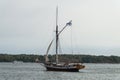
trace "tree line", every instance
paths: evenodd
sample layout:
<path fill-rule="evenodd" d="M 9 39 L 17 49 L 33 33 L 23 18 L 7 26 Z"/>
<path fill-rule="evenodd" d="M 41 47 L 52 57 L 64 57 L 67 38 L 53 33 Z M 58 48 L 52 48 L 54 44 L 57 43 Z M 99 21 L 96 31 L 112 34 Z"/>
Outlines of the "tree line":
<path fill-rule="evenodd" d="M 74 62 L 89 63 L 120 63 L 120 57 L 118 56 L 106 56 L 100 55 L 102 56 L 88 55 L 84 55 L 70 54 L 60 54 L 59 57 L 59 61 L 62 62 Z M 17 55 L 13 54 L 15 55 L 11 54 L 13 55 L 7 54 L 0 54 L 0 62 L 12 62 L 16 61 L 31 62 L 36 62 L 36 58 L 37 60 L 38 58 L 39 62 L 44 63 L 45 60 L 44 55 L 36 55 L 30 54 L 32 55 L 25 54 L 21 54 Z M 55 60 L 55 55 L 48 55 L 49 59 L 54 62 Z"/>

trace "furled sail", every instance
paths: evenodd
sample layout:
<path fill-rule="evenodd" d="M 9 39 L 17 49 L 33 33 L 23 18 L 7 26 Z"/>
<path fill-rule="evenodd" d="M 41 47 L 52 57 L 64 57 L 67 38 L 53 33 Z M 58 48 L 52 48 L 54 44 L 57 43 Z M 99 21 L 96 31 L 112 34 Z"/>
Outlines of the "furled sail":
<path fill-rule="evenodd" d="M 54 40 L 54 38 L 50 43 L 47 49 L 47 51 L 45 57 L 45 62 L 48 62 L 49 61 L 48 54 L 48 53 L 52 44 Z"/>

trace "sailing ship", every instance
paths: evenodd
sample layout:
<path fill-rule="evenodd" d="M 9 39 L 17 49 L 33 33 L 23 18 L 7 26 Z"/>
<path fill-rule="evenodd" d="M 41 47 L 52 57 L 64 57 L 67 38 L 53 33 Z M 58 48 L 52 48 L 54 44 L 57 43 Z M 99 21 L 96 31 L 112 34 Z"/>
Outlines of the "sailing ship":
<path fill-rule="evenodd" d="M 56 54 L 55 62 L 50 62 L 48 58 L 48 53 L 52 44 L 54 40 L 54 39 L 51 41 L 47 49 L 47 51 L 45 57 L 45 61 L 44 65 L 47 71 L 64 71 L 73 72 L 77 72 L 81 69 L 85 68 L 85 66 L 79 63 L 69 63 L 63 62 L 65 63 L 61 62 L 63 63 L 59 62 L 58 57 L 58 44 L 59 46 L 58 42 L 59 38 L 60 35 L 67 26 L 71 26 L 72 24 L 72 20 L 67 23 L 66 24 L 59 32 L 58 27 L 58 23 L 57 25 L 58 21 L 58 6 L 56 9 L 56 29 L 55 34 L 56 32 L 55 40 L 56 46 L 55 44 L 56 48 L 55 50 Z"/>

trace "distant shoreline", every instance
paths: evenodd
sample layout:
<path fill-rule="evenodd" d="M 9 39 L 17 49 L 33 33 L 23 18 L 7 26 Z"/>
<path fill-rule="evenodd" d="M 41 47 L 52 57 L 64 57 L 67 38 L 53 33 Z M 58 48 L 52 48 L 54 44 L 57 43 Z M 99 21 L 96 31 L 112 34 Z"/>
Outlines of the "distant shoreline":
<path fill-rule="evenodd" d="M 59 57 L 60 62 L 70 62 L 85 63 L 114 63 L 112 64 L 116 63 L 120 63 L 120 57 L 118 56 L 112 56 L 114 55 L 109 56 L 105 56 L 101 55 L 102 56 L 90 55 L 85 55 L 71 54 L 60 54 Z M 44 63 L 45 59 L 44 61 L 44 55 L 40 55 L 28 54 L 0 54 L 0 62 L 12 62 L 16 61 L 29 62 L 36 62 Z M 55 61 L 55 60 L 54 56 L 56 55 L 50 55 L 47 57 L 49 57 L 51 61 Z M 36 60 L 37 58 L 37 61 Z"/>

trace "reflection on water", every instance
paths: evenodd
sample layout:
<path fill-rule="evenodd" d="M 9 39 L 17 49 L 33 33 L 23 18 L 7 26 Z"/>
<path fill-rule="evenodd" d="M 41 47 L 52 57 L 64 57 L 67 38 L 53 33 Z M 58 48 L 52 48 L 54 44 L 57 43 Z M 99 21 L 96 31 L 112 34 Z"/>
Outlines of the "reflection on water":
<path fill-rule="evenodd" d="M 120 64 L 85 64 L 86 66 L 86 68 L 82 70 L 79 71 L 81 72 L 60 72 L 46 71 L 44 67 L 37 63 L 15 63 L 17 64 L 9 63 L 0 63 L 0 80 L 120 80 Z"/>

